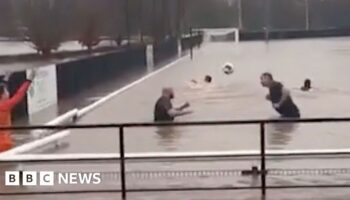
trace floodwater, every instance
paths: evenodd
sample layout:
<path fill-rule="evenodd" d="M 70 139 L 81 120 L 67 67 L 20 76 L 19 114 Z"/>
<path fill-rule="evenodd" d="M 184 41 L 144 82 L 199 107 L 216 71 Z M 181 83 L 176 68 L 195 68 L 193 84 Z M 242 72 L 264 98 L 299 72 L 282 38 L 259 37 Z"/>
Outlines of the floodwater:
<path fill-rule="evenodd" d="M 81 119 L 80 124 L 93 123 L 145 122 L 153 120 L 153 106 L 160 94 L 161 88 L 165 86 L 173 86 L 176 93 L 174 104 L 178 105 L 186 101 L 190 102 L 194 113 L 190 115 L 177 119 L 177 121 L 250 119 L 262 119 L 279 117 L 265 99 L 267 90 L 260 85 L 259 77 L 262 72 L 268 71 L 273 73 L 276 80 L 282 81 L 285 86 L 291 89 L 293 97 L 300 109 L 303 117 L 345 117 L 350 115 L 350 107 L 346 106 L 350 99 L 350 92 L 348 74 L 350 72 L 348 54 L 350 54 L 350 41 L 345 38 L 331 39 L 295 40 L 269 42 L 268 46 L 262 42 L 242 42 L 238 47 L 231 43 L 209 43 L 196 52 L 193 62 L 188 57 L 184 58 L 175 65 L 121 94 Z M 258 136 L 259 130 L 256 125 L 244 126 L 200 127 L 152 128 L 134 128 L 126 129 L 126 146 L 128 152 L 191 151 L 244 150 L 258 149 Z M 349 146 L 350 136 L 347 131 L 350 126 L 346 123 L 326 124 L 287 124 L 271 125 L 267 126 L 269 148 L 290 149 L 337 148 L 345 148 Z M 110 153 L 116 151 L 117 139 L 116 130 L 73 131 L 72 136 L 68 137 L 70 147 L 58 153 Z M 192 79 L 201 79 L 207 74 L 213 75 L 213 85 L 198 89 L 190 88 L 188 82 Z M 311 92 L 302 92 L 298 90 L 305 78 L 310 78 L 313 82 L 315 90 Z M 222 72 L 221 67 L 226 62 L 234 63 L 235 69 L 234 74 L 227 76 Z M 99 140 L 95 141 L 98 133 Z"/>
<path fill-rule="evenodd" d="M 186 101 L 190 102 L 194 113 L 176 120 L 180 121 L 251 119 L 265 119 L 278 117 L 265 97 L 267 90 L 260 85 L 259 77 L 262 72 L 269 71 L 287 87 L 291 89 L 292 95 L 300 109 L 303 117 L 350 117 L 350 107 L 346 105 L 350 99 L 350 92 L 348 75 L 350 71 L 350 38 L 330 38 L 272 41 L 267 44 L 263 42 L 241 42 L 238 47 L 235 43 L 210 43 L 203 45 L 201 49 L 195 51 L 193 61 L 186 56 L 169 68 L 155 75 L 114 98 L 81 119 L 78 124 L 97 123 L 139 122 L 152 121 L 154 104 L 160 94 L 161 88 L 165 86 L 173 86 L 176 93 L 174 104 L 178 105 Z M 254 125 L 239 125 L 237 126 L 154 128 L 129 128 L 125 130 L 126 153 L 207 151 L 246 150 L 259 150 L 259 127 Z M 135 162 L 127 164 L 127 172 L 145 172 L 143 178 L 128 177 L 128 188 L 180 187 L 189 186 L 203 187 L 208 186 L 255 186 L 259 184 L 258 178 L 233 175 L 219 176 L 215 174 L 203 174 L 192 176 L 196 171 L 215 170 L 219 171 L 248 169 L 254 165 L 260 165 L 259 160 L 235 160 L 209 162 L 205 161 L 188 162 Z M 348 148 L 350 144 L 349 123 L 324 123 L 322 124 L 289 124 L 267 125 L 267 148 L 272 149 L 333 149 Z M 349 157 L 326 159 L 317 158 L 289 159 L 274 158 L 267 161 L 267 167 L 276 172 L 268 176 L 268 185 L 282 185 L 345 184 L 350 182 L 350 174 L 335 172 L 338 168 L 348 168 Z M 76 130 L 64 140 L 65 146 L 59 149 L 52 149 L 40 153 L 118 153 L 118 130 L 106 129 L 96 130 Z M 106 172 L 106 176 L 103 180 L 103 185 L 98 187 L 85 186 L 89 189 L 119 188 L 118 178 L 108 175 L 110 171 L 117 172 L 119 168 L 116 163 L 42 164 L 25 165 L 26 170 L 85 171 L 83 170 Z M 234 192 L 162 193 L 132 194 L 130 199 L 232 199 L 232 195 L 237 199 L 261 199 L 259 191 L 238 191 Z M 270 190 L 266 199 L 348 199 L 349 191 L 345 189 L 310 190 L 299 190 Z M 188 82 L 192 79 L 201 80 L 207 73 L 213 77 L 213 85 L 197 88 L 190 87 Z M 189 174 L 168 177 L 164 175 L 150 175 L 148 171 L 194 171 Z M 301 92 L 299 89 L 305 78 L 310 78 L 315 88 L 312 92 Z M 235 72 L 231 75 L 225 75 L 221 68 L 226 61 L 235 65 Z M 118 194 L 90 195 L 88 199 L 114 199 L 119 198 Z M 16 197 L 16 199 L 57 199 L 53 196 L 37 197 Z M 54 186 L 56 190 L 76 189 L 81 187 Z M 65 199 L 84 198 L 84 196 L 58 196 Z M 25 188 L 20 191 L 42 190 L 42 188 Z M 316 169 L 316 173 L 308 173 L 305 169 Z M 289 170 L 295 170 L 295 174 L 287 173 Z M 7 191 L 19 191 L 15 189 Z"/>

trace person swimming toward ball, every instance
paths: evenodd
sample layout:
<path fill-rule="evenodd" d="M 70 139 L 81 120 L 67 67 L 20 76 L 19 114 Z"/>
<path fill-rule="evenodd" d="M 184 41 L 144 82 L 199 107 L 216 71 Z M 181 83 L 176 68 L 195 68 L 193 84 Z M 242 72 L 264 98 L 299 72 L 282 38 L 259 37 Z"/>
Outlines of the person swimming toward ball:
<path fill-rule="evenodd" d="M 212 83 L 212 78 L 213 80 L 212 76 L 208 75 L 206 75 L 203 80 L 203 83 L 202 81 L 198 81 L 194 79 L 191 80 L 189 86 L 192 88 L 201 88 L 206 85 L 208 85 Z"/>
<path fill-rule="evenodd" d="M 206 75 L 203 80 L 204 81 L 199 81 L 195 79 L 192 79 L 189 83 L 189 87 L 194 89 L 203 88 L 203 87 L 208 85 L 212 85 L 213 77 L 210 75 Z M 230 75 L 230 74 L 234 73 L 234 68 L 232 63 L 227 62 L 227 63 L 224 64 L 222 69 L 223 71 L 226 75 Z"/>

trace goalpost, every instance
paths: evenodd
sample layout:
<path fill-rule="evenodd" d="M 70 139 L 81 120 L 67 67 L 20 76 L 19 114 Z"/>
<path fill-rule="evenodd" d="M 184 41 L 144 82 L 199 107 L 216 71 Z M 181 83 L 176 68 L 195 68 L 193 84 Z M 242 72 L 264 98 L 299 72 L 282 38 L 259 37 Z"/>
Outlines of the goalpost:
<path fill-rule="evenodd" d="M 234 40 L 236 44 L 238 44 L 240 39 L 240 32 L 238 28 L 233 28 L 234 34 Z"/>
<path fill-rule="evenodd" d="M 209 42 L 227 42 L 234 41 L 234 43 L 238 44 L 240 39 L 240 32 L 238 28 L 223 28 L 219 29 L 202 29 L 204 33 L 204 41 Z"/>

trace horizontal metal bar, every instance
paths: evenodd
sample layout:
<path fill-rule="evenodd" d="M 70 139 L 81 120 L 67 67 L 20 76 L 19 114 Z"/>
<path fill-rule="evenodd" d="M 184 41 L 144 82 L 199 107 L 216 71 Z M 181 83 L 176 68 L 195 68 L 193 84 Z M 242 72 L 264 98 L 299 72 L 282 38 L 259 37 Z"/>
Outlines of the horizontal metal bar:
<path fill-rule="evenodd" d="M 21 154 L 32 151 L 41 147 L 58 141 L 70 135 L 70 131 L 69 130 L 65 130 L 65 131 L 58 132 L 49 136 L 27 143 L 24 144 L 2 153 L 0 153 L 0 157 L 5 156 L 9 156 L 11 157 L 15 155 L 16 154 Z"/>
<path fill-rule="evenodd" d="M 350 184 L 338 184 L 330 185 L 332 184 L 328 184 L 324 185 L 298 185 L 282 186 L 268 186 L 265 188 L 270 189 L 296 189 L 313 188 L 349 188 L 350 186 Z"/>
<path fill-rule="evenodd" d="M 230 125 L 249 124 L 270 123 L 305 123 L 326 122 L 349 122 L 350 118 L 310 118 L 308 119 L 270 119 L 242 120 L 220 121 L 207 121 L 189 122 L 185 122 L 163 123 L 127 123 L 121 124 L 122 126 L 127 127 L 135 127 L 154 126 L 191 126 L 204 125 L 208 126 L 215 125 Z"/>
<path fill-rule="evenodd" d="M 254 190 L 261 189 L 261 187 L 259 186 L 245 186 L 235 187 L 229 186 L 227 187 L 202 187 L 174 188 L 164 188 L 144 189 L 128 189 L 127 192 L 162 192 L 181 191 L 209 191 L 230 190 Z M 346 188 L 350 187 L 350 184 L 345 184 L 333 185 L 327 184 L 329 185 L 300 185 L 280 186 L 266 186 L 266 189 L 288 189 L 317 188 Z"/>
<path fill-rule="evenodd" d="M 253 190 L 262 189 L 258 186 L 246 187 L 239 186 L 241 187 L 234 187 L 231 186 L 227 187 L 199 187 L 177 188 L 155 188 L 133 189 L 128 189 L 127 192 L 135 193 L 146 192 L 163 192 L 194 191 L 211 191 L 234 190 Z M 83 190 L 61 191 L 44 191 L 22 192 L 0 192 L 0 196 L 18 196 L 37 195 L 41 195 L 64 194 L 71 194 L 94 193 L 119 193 L 122 191 L 119 189 L 107 189 L 103 190 Z M 332 185 L 326 184 L 328 185 L 301 185 L 279 186 L 266 186 L 266 189 L 297 189 L 318 188 L 349 188 L 350 184 L 338 184 Z"/>
<path fill-rule="evenodd" d="M 134 189 L 127 189 L 127 192 L 161 192 L 180 191 L 198 191 L 219 190 L 233 190 L 254 189 L 260 189 L 260 187 L 190 187 L 188 188 L 162 188 Z M 119 193 L 122 191 L 119 189 L 112 189 L 110 190 L 87 190 L 57 191 L 41 191 L 37 192 L 35 191 L 31 192 L 5 193 L 0 193 L 0 196 L 4 195 L 5 196 L 15 196 L 38 195 L 42 195 L 63 194 L 69 194 L 90 193 Z"/>
<path fill-rule="evenodd" d="M 73 122 L 78 112 L 78 108 L 77 110 L 76 108 L 69 111 L 62 115 L 61 115 L 53 120 L 45 124 L 47 126 L 51 126 L 63 124 L 69 122 Z M 47 129 L 45 130 L 33 130 L 33 132 L 31 134 L 37 138 L 47 133 Z"/>
<path fill-rule="evenodd" d="M 178 188 L 158 188 L 132 189 L 128 189 L 127 192 L 169 192 L 174 191 L 172 192 L 181 191 L 210 191 L 229 190 L 247 190 L 260 189 L 260 187 L 258 186 L 240 186 L 236 187 L 232 186 L 227 186 L 223 187 L 196 187 Z"/>
<path fill-rule="evenodd" d="M 13 163 L 17 162 L 21 163 L 26 162 L 50 162 L 73 161 L 114 161 L 120 159 L 119 153 L 101 153 L 91 154 L 33 154 L 11 155 L 4 155 L 0 156 L 0 163 L 9 162 Z M 243 151 L 228 151 L 206 152 L 165 152 L 143 153 L 129 153 L 125 154 L 125 160 L 136 160 L 159 159 L 166 159 L 207 158 L 223 158 L 246 157 L 258 157 L 261 153 L 257 150 L 247 150 Z M 311 156 L 344 155 L 350 155 L 350 149 L 313 149 L 311 150 L 266 150 L 266 156 Z"/>
<path fill-rule="evenodd" d="M 42 125 L 36 126 L 14 126 L 10 127 L 4 126 L 0 126 L 0 130 L 22 130 L 45 129 L 77 129 L 108 128 L 131 127 L 145 127 L 168 126 L 203 126 L 226 125 L 250 125 L 262 123 L 308 123 L 331 122 L 350 122 L 350 118 L 306 118 L 304 119 L 270 119 L 242 120 L 220 121 L 203 121 L 181 122 L 154 123 L 153 122 L 141 123 L 122 123 L 100 124 L 90 124 L 68 125 L 56 125 L 48 126 Z"/>
<path fill-rule="evenodd" d="M 41 191 L 25 192 L 0 192 L 0 196 L 19 196 L 36 195 L 44 195 L 63 194 L 73 194 L 92 193 L 119 193 L 122 191 L 119 189 L 109 189 L 111 190 L 106 189 L 104 190 L 81 190 L 63 191 L 48 191 L 50 190 L 45 191 Z"/>

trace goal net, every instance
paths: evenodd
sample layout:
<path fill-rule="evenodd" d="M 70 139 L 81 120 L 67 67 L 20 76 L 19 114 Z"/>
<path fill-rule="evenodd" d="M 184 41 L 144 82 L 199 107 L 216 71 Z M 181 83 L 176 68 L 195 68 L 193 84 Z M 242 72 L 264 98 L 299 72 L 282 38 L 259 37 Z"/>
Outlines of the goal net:
<path fill-rule="evenodd" d="M 205 41 L 208 42 L 229 42 L 231 41 L 237 43 L 239 42 L 239 29 L 235 28 L 228 28 L 226 29 L 203 29 L 205 37 Z"/>

